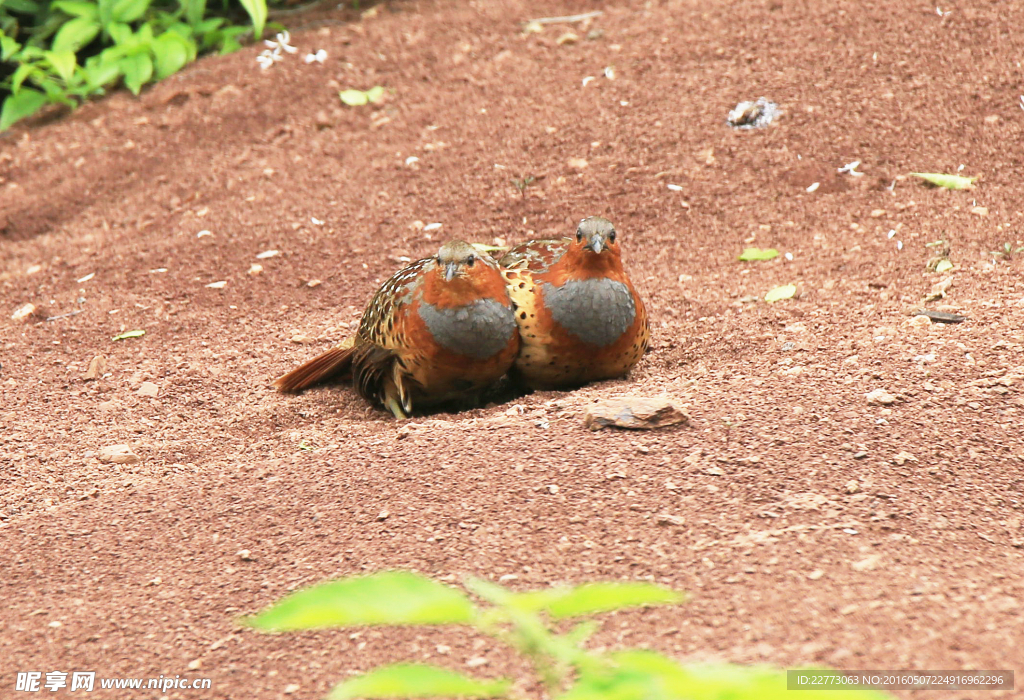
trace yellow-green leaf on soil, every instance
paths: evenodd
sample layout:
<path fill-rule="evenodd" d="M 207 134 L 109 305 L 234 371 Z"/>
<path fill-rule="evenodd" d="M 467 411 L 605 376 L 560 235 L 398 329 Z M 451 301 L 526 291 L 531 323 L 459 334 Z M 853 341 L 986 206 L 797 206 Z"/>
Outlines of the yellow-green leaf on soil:
<path fill-rule="evenodd" d="M 779 252 L 775 249 L 745 248 L 739 257 L 739 260 L 744 261 L 763 261 L 770 260 L 778 256 Z"/>
<path fill-rule="evenodd" d="M 352 698 L 408 698 L 431 697 L 488 698 L 506 696 L 510 685 L 508 680 L 488 681 L 478 680 L 444 668 L 427 665 L 403 663 L 375 669 L 363 675 L 337 685 L 330 694 L 330 700 L 348 700 Z"/>
<path fill-rule="evenodd" d="M 146 330 L 132 330 L 121 333 L 117 335 L 112 338 L 113 341 L 117 341 L 134 338 L 141 337 L 146 334 Z"/>
<path fill-rule="evenodd" d="M 793 298 L 796 292 L 796 286 L 791 284 L 777 287 L 769 291 L 764 297 L 764 301 L 771 303 L 778 301 Z"/>
<path fill-rule="evenodd" d="M 350 89 L 339 92 L 339 96 L 342 102 L 349 106 L 362 106 L 371 103 L 379 103 L 383 98 L 386 90 L 381 86 L 376 86 L 367 91 L 363 91 L 354 89 Z"/>
<path fill-rule="evenodd" d="M 953 265 L 950 260 L 944 258 L 937 263 L 935 267 L 935 273 L 941 273 L 947 271 L 953 268 Z"/>
<path fill-rule="evenodd" d="M 373 625 L 453 624 L 469 622 L 476 611 L 468 598 L 459 590 L 412 573 L 401 571 L 386 571 L 366 576 L 345 578 L 318 585 L 292 594 L 245 622 L 260 629 L 277 631 L 316 628 Z"/>
<path fill-rule="evenodd" d="M 923 179 L 933 185 L 950 189 L 955 189 L 959 190 L 966 189 L 970 189 L 977 177 L 964 177 L 955 175 L 936 173 L 926 173 L 912 172 L 911 175 Z"/>

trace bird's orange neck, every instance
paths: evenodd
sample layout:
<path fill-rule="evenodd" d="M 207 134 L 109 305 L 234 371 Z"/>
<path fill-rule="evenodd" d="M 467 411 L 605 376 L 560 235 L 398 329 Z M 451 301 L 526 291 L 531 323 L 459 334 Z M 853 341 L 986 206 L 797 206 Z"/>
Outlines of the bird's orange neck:
<path fill-rule="evenodd" d="M 580 244 L 572 243 L 546 276 L 546 281 L 559 286 L 568 281 L 582 280 L 599 278 L 616 279 L 624 278 L 625 274 L 622 264 L 620 252 L 616 249 L 610 248 L 599 254 L 583 248 Z"/>
<path fill-rule="evenodd" d="M 451 281 L 445 280 L 444 269 L 436 269 L 425 275 L 422 300 L 439 308 L 452 308 L 466 305 L 481 299 L 494 299 L 509 307 L 510 303 L 504 280 L 498 271 L 482 263 L 478 263 L 476 268 L 468 274 L 455 276 Z"/>

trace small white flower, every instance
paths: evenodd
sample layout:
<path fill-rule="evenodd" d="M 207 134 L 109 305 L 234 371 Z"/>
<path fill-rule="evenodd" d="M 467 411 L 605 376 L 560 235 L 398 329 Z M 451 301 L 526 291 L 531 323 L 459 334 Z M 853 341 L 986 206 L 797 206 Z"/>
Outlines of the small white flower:
<path fill-rule="evenodd" d="M 278 51 L 283 50 L 289 53 L 295 53 L 299 50 L 290 44 L 290 33 L 286 31 L 276 34 L 276 41 L 270 40 L 265 40 L 264 44 L 270 48 Z"/>
<path fill-rule="evenodd" d="M 313 53 L 308 53 L 304 58 L 304 62 L 307 64 L 311 64 L 313 62 L 324 63 L 327 57 L 326 50 L 321 49 Z"/>
<path fill-rule="evenodd" d="M 263 51 L 256 59 L 264 71 L 276 62 L 283 60 L 281 53 L 279 48 L 276 48 L 272 51 L 268 49 Z"/>
<path fill-rule="evenodd" d="M 964 164 L 960 164 L 957 170 L 958 173 L 962 172 L 964 170 L 965 166 Z"/>
<path fill-rule="evenodd" d="M 582 79 L 582 86 L 585 87 L 591 82 L 597 79 L 593 76 L 588 76 Z"/>

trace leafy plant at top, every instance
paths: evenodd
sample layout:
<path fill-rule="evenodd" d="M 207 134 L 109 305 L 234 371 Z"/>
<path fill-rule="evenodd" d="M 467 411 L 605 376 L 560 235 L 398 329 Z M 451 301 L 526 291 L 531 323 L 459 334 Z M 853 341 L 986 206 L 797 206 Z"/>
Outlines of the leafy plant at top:
<path fill-rule="evenodd" d="M 940 187 L 959 190 L 972 188 L 974 181 L 978 179 L 977 177 L 964 177 L 955 175 L 936 173 L 928 173 L 912 172 L 911 175 L 920 178 L 933 185 Z"/>
<path fill-rule="evenodd" d="M 322 584 L 291 595 L 245 622 L 259 629 L 270 631 L 387 624 L 392 625 L 427 624 L 467 625 L 514 648 L 530 660 L 555 700 L 773 700 L 788 697 L 785 672 L 770 668 L 723 665 L 684 666 L 656 652 L 636 649 L 603 654 L 585 650 L 584 643 L 598 629 L 595 622 L 584 620 L 560 635 L 552 630 L 548 621 L 574 618 L 611 610 L 680 603 L 684 597 L 678 592 L 646 582 L 600 582 L 517 593 L 483 579 L 468 578 L 464 586 L 487 605 L 479 605 L 461 591 L 409 572 L 388 571 L 366 576 L 346 578 Z M 377 668 L 334 687 L 331 699 L 438 697 L 495 698 L 517 697 L 508 679 L 480 680 L 449 669 L 423 664 L 399 663 Z M 888 696 L 871 690 L 806 690 L 800 693 L 801 700 L 882 700 Z"/>
<path fill-rule="evenodd" d="M 61 104 L 72 107 L 120 82 L 137 95 L 145 83 L 172 75 L 204 51 L 215 50 L 225 53 L 240 48 L 239 37 L 250 29 L 229 25 L 224 17 L 208 17 L 206 0 L 57 0 L 49 4 L 33 0 L 0 0 L 0 62 L 15 65 L 14 71 L 0 81 L 0 94 L 7 93 L 0 111 L 0 132 L 49 104 Z M 266 21 L 266 0 L 239 0 L 251 17 L 258 35 Z"/>
<path fill-rule="evenodd" d="M 779 251 L 773 248 L 768 249 L 750 248 L 745 248 L 738 258 L 740 261 L 765 261 L 773 259 L 779 255 Z"/>

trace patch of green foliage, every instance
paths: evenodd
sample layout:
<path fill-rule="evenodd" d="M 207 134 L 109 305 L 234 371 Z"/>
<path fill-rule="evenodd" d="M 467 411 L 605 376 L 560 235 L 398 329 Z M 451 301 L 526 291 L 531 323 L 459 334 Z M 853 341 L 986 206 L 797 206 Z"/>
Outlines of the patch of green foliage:
<path fill-rule="evenodd" d="M 206 0 L 5 0 L 0 0 L 0 100 L 0 132 L 51 103 L 75 107 L 91 95 L 103 94 L 106 89 L 122 84 L 137 95 L 146 83 L 168 77 L 205 52 L 227 53 L 239 49 L 241 36 L 253 30 L 259 38 L 267 18 L 267 0 L 237 0 L 252 22 L 251 28 L 231 23 L 244 16 L 231 0 L 221 0 L 217 7 L 209 8 Z"/>
<path fill-rule="evenodd" d="M 741 261 L 766 261 L 776 258 L 779 254 L 778 250 L 773 248 L 766 249 L 754 248 L 745 248 L 738 258 Z"/>
<path fill-rule="evenodd" d="M 784 670 L 723 664 L 684 666 L 656 652 L 636 649 L 616 652 L 590 652 L 584 646 L 599 626 L 591 620 L 578 621 L 562 633 L 555 633 L 551 624 L 614 610 L 681 603 L 683 594 L 648 582 L 598 582 L 517 593 L 485 580 L 470 577 L 463 583 L 470 594 L 419 575 L 401 571 L 387 571 L 365 576 L 338 579 L 293 594 L 244 622 L 263 631 L 283 631 L 374 625 L 434 625 L 467 626 L 507 645 L 528 659 L 554 700 L 777 700 L 790 697 Z M 336 685 L 329 697 L 333 700 L 356 698 L 462 697 L 467 698 L 522 698 L 509 679 L 480 679 L 447 668 L 417 663 L 400 663 L 380 667 Z M 887 696 L 873 690 L 801 690 L 801 700 L 884 700 Z"/>

